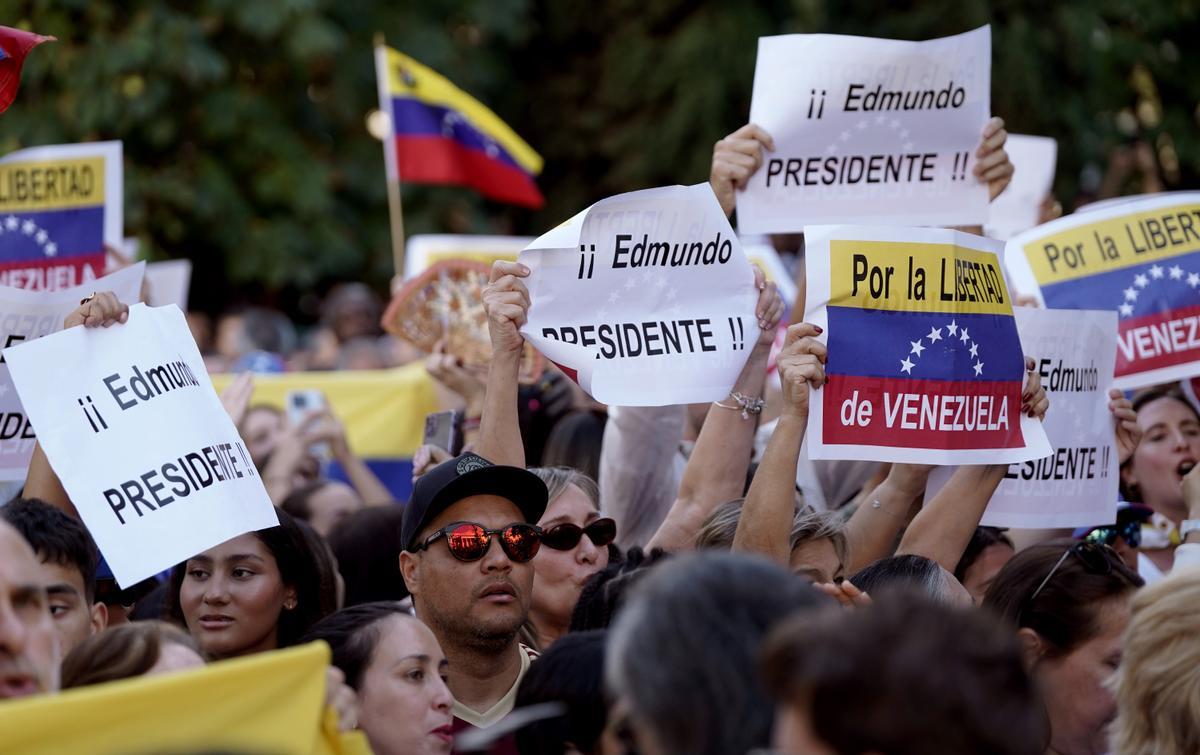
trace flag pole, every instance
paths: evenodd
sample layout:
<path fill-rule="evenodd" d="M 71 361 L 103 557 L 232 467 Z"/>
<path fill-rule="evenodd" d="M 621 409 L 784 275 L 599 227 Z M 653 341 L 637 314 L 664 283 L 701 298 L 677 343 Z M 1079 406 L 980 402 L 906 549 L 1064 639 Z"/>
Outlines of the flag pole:
<path fill-rule="evenodd" d="M 386 45 L 383 33 L 377 32 L 374 36 L 374 49 L 380 110 L 386 117 L 388 132 L 384 139 L 385 172 L 394 270 L 393 286 L 404 278 L 405 242 L 402 213 L 401 182 L 395 148 L 389 80 Z"/>

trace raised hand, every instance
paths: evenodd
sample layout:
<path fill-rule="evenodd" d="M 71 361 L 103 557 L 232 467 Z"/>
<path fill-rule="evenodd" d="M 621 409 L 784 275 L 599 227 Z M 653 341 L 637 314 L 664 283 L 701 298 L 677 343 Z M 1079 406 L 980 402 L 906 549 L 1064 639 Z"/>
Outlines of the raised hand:
<path fill-rule="evenodd" d="M 825 345 L 815 339 L 823 330 L 809 323 L 799 323 L 788 328 L 784 346 L 776 362 L 782 385 L 785 404 L 784 412 L 807 419 L 811 389 L 821 387 L 825 382 L 824 364 L 827 358 L 827 350 Z"/>
<path fill-rule="evenodd" d="M 710 184 L 726 216 L 730 216 L 735 208 L 737 191 L 745 188 L 750 178 L 762 165 L 764 148 L 769 151 L 774 151 L 773 138 L 755 124 L 747 124 L 715 143 L 710 172 Z"/>
<path fill-rule="evenodd" d="M 81 301 L 80 306 L 68 315 L 64 322 L 64 329 L 82 325 L 89 327 L 109 327 L 116 323 L 124 324 L 128 319 L 129 307 L 119 301 L 114 293 L 110 291 L 95 293 Z"/>
<path fill-rule="evenodd" d="M 496 261 L 493 265 L 489 282 L 482 294 L 483 305 L 488 317 L 489 330 L 494 356 L 505 354 L 519 355 L 525 343 L 519 329 L 527 322 L 530 300 L 528 291 L 521 279 L 529 277 L 530 269 L 519 263 Z"/>
<path fill-rule="evenodd" d="M 1049 400 L 1045 390 L 1042 386 L 1040 375 L 1037 371 L 1035 360 L 1030 357 L 1025 357 L 1026 379 L 1022 395 L 1022 413 L 1043 421 L 1049 406 Z"/>
<path fill-rule="evenodd" d="M 1137 421 L 1137 413 L 1132 407 L 1132 403 L 1119 389 L 1110 389 L 1108 408 L 1113 417 L 1114 425 L 1114 432 L 1118 455 L 1119 464 L 1124 464 L 1133 454 L 1140 442 L 1143 433 Z"/>

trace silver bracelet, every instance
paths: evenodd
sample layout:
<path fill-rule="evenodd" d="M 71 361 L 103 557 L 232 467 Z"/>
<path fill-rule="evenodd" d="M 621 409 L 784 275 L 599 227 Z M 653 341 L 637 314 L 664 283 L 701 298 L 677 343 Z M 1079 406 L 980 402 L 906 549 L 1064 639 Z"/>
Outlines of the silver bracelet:
<path fill-rule="evenodd" d="M 749 397 L 737 392 L 731 392 L 730 397 L 736 402 L 735 406 L 726 405 L 720 402 L 714 402 L 714 405 L 722 408 L 736 411 L 740 411 L 741 415 L 744 420 L 748 420 L 752 415 L 756 416 L 761 414 L 765 405 L 765 401 L 761 398 Z"/>

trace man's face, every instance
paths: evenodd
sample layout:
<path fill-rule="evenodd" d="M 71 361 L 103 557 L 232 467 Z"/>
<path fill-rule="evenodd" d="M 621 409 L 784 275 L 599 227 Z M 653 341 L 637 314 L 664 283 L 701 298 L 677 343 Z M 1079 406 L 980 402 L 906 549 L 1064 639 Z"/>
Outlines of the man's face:
<path fill-rule="evenodd" d="M 457 645 L 465 644 L 499 651 L 509 645 L 529 615 L 534 571 L 531 563 L 514 563 L 502 550 L 497 536 L 492 536 L 488 551 L 477 561 L 463 562 L 451 555 L 445 537 L 438 538 L 423 552 L 401 554 L 401 571 L 414 597 L 419 617 L 426 622 L 444 644 Z M 516 505 L 506 499 L 491 495 L 479 495 L 463 499 L 442 512 L 417 538 L 420 543 L 445 525 L 458 522 L 474 522 L 488 529 L 499 529 L 525 520 Z"/>
<path fill-rule="evenodd" d="M 55 629 L 59 635 L 63 657 L 92 634 L 105 628 L 107 624 L 107 609 L 102 603 L 93 604 L 87 600 L 83 576 L 73 564 L 61 564 L 49 561 L 41 561 L 39 568 L 42 583 L 47 589 L 50 610 Z"/>
<path fill-rule="evenodd" d="M 37 558 L 22 536 L 7 523 L 0 522 L 0 582 L 0 700 L 57 691 L 61 653 L 58 636 L 50 612 L 46 589 L 42 581 Z"/>

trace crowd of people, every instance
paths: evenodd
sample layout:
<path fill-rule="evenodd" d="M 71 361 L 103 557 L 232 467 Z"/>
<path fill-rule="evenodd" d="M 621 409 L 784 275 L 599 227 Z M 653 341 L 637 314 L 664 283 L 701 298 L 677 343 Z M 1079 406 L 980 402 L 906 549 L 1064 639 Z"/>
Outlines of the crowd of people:
<path fill-rule="evenodd" d="M 0 509 L 0 701 L 152 675 L 182 673 L 216 662 L 320 640 L 333 651 L 326 696 L 344 728 L 359 728 L 379 755 L 452 752 L 690 755 L 774 752 L 796 755 L 934 754 L 1181 755 L 1200 752 L 1200 640 L 1193 630 L 1200 587 L 1200 530 L 1178 535 L 1181 523 L 1200 518 L 1200 414 L 1184 395 L 1170 385 L 1110 399 L 1115 447 L 1120 454 L 1122 501 L 1115 520 L 1074 531 L 1010 532 L 978 525 L 1008 465 L 960 466 L 936 495 L 925 495 L 930 466 L 809 461 L 801 454 L 810 405 L 825 383 L 826 350 L 800 302 L 785 302 L 760 272 L 756 273 L 758 336 L 731 392 L 739 401 L 657 408 L 601 407 L 558 372 L 529 387 L 519 379 L 530 298 L 525 265 L 497 261 L 483 296 L 492 351 L 487 374 L 471 374 L 446 353 L 429 355 L 428 372 L 467 414 L 467 450 L 451 458 L 445 449 L 423 448 L 415 461 L 413 495 L 399 503 L 353 452 L 336 417 L 323 412 L 295 426 L 280 411 L 251 403 L 252 379 L 234 380 L 222 397 L 277 507 L 278 526 L 246 533 L 196 554 L 161 578 L 119 590 L 44 453 L 36 452 L 22 494 Z M 287 325 L 268 311 L 246 310 L 218 324 L 191 323 L 214 371 L 385 367 L 413 359 L 379 334 L 379 300 L 358 283 L 334 292 L 327 323 L 301 348 Z M 770 136 L 751 124 L 715 146 L 710 183 L 727 214 L 771 144 Z M 981 140 L 974 173 L 997 197 L 1012 177 L 1002 122 L 992 119 Z M 121 327 L 128 305 L 103 292 L 82 303 L 67 325 Z M 1020 410 L 1039 419 L 1054 409 L 1029 362 Z M 346 472 L 349 485 L 326 479 L 312 449 L 324 443 Z"/>

